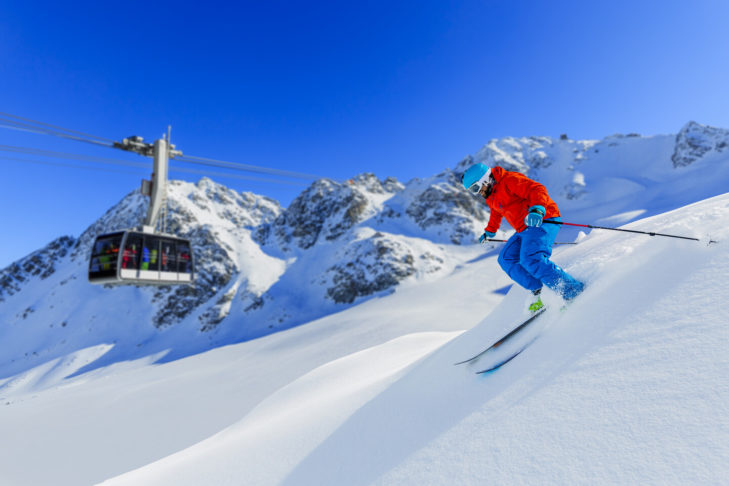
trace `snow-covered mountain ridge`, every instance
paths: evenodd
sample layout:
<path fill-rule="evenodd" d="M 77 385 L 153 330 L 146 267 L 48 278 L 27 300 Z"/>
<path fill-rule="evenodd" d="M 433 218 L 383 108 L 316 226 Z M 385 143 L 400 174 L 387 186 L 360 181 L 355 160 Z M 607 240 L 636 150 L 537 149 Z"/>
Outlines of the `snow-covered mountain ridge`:
<path fill-rule="evenodd" d="M 196 285 L 164 288 L 97 288 L 86 282 L 87 256 L 95 235 L 139 225 L 146 211 L 146 199 L 134 190 L 77 238 L 65 236 L 0 271 L 0 335 L 8 350 L 7 361 L 0 363 L 0 378 L 50 359 L 103 342 L 115 342 L 115 348 L 104 356 L 107 362 L 169 349 L 168 358 L 263 335 L 307 322 L 392 290 L 401 283 L 442 277 L 464 262 L 450 249 L 474 243 L 488 216 L 484 204 L 461 189 L 460 173 L 475 160 L 523 172 L 545 184 L 557 201 L 566 220 L 620 224 L 724 192 L 729 185 L 729 131 L 690 122 L 675 136 L 617 135 L 590 142 L 537 137 L 493 139 L 479 151 L 439 174 L 402 183 L 390 177 L 382 181 L 372 174 L 362 174 L 344 182 L 323 179 L 315 182 L 284 208 L 271 199 L 249 193 L 238 193 L 205 178 L 195 184 L 171 181 L 166 231 L 192 239 L 198 268 Z"/>

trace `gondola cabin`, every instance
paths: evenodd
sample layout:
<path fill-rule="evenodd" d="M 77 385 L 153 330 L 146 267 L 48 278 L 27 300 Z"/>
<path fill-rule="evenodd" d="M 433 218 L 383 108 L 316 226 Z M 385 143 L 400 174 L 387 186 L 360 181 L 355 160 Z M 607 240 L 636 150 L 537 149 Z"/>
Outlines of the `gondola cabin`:
<path fill-rule="evenodd" d="M 128 230 L 98 236 L 93 244 L 89 267 L 89 282 L 95 284 L 159 285 L 188 284 L 194 282 L 194 263 L 189 240 L 168 235 Z"/>

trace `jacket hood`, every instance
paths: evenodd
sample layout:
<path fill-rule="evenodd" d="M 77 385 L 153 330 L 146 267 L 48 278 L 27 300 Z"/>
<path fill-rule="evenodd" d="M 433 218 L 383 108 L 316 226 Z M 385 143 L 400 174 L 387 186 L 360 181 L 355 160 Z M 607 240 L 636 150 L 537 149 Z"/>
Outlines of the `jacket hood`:
<path fill-rule="evenodd" d="M 494 178 L 496 182 L 499 182 L 503 177 L 506 172 L 506 170 L 501 167 L 496 166 L 498 167 L 493 167 L 491 170 L 491 174 Z"/>

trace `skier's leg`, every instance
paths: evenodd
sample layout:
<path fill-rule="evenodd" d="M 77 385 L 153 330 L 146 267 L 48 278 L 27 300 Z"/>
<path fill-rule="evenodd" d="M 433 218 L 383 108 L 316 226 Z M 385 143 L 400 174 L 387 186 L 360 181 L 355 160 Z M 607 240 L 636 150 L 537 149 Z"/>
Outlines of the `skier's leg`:
<path fill-rule="evenodd" d="M 552 253 L 552 246 L 560 226 L 558 225 L 547 224 L 539 227 L 530 227 L 522 232 L 520 258 L 520 265 L 535 278 L 567 300 L 574 298 L 584 289 L 584 284 L 578 281 L 549 259 Z"/>
<path fill-rule="evenodd" d="M 515 233 L 506 243 L 499 254 L 498 263 L 511 279 L 521 286 L 529 290 L 535 290 L 541 288 L 542 284 L 539 280 L 530 274 L 520 263 L 520 257 L 522 242 L 521 237 L 521 233 Z"/>

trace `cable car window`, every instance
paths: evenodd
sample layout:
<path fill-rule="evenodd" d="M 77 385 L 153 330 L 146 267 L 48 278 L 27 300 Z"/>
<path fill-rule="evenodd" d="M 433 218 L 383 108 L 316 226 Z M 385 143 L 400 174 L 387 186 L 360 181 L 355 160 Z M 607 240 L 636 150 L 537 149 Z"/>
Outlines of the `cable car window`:
<path fill-rule="evenodd" d="M 115 233 L 99 237 L 96 241 L 92 251 L 89 269 L 89 274 L 90 278 L 95 278 L 112 276 L 116 275 L 118 257 L 123 233 Z"/>
<path fill-rule="evenodd" d="M 177 272 L 177 258 L 176 247 L 175 243 L 169 240 L 163 239 L 161 242 L 161 250 L 160 259 L 161 271 L 166 272 Z"/>
<path fill-rule="evenodd" d="M 193 270 L 192 265 L 192 260 L 190 248 L 188 242 L 184 241 L 179 241 L 177 245 L 178 259 L 178 273 L 192 273 Z"/>
<path fill-rule="evenodd" d="M 194 282 L 193 258 L 189 240 L 166 235 L 155 235 L 138 231 L 131 230 L 122 232 L 99 235 L 94 242 L 89 263 L 89 282 L 96 284 L 129 285 L 147 284 L 162 285 L 189 283 Z"/>
<path fill-rule="evenodd" d="M 138 270 L 140 262 L 140 257 L 142 253 L 142 244 L 143 240 L 141 236 L 132 233 L 127 236 L 122 255 L 121 264 L 121 269 Z"/>
<path fill-rule="evenodd" d="M 146 236 L 144 239 L 144 243 L 142 249 L 141 270 L 155 271 L 159 271 L 159 252 L 160 240 L 157 238 Z"/>

